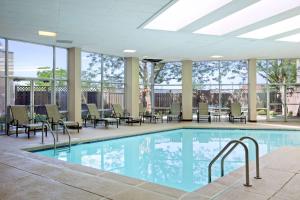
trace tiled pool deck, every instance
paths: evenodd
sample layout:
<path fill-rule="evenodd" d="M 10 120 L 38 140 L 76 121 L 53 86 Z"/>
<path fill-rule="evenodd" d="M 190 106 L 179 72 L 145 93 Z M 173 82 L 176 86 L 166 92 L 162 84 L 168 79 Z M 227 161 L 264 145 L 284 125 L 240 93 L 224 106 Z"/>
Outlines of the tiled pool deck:
<path fill-rule="evenodd" d="M 173 200 L 178 199 L 182 200 L 231 199 L 240 199 L 245 200 L 249 199 L 296 200 L 300 200 L 300 148 L 285 147 L 277 150 L 261 158 L 261 175 L 264 179 L 258 180 L 251 178 L 252 187 L 243 187 L 245 169 L 241 168 L 218 180 L 194 192 L 190 193 L 119 175 L 79 165 L 67 163 L 59 160 L 49 158 L 34 154 L 21 150 L 25 148 L 44 148 L 52 143 L 51 137 L 46 138 L 44 145 L 41 145 L 41 137 L 38 132 L 37 136 L 33 136 L 28 140 L 24 134 L 17 138 L 14 136 L 0 136 L 0 199 L 107 199 L 146 200 L 150 199 L 157 200 Z M 144 124 L 141 126 L 122 126 L 118 129 L 114 127 L 107 129 L 100 127 L 96 129 L 90 128 L 83 129 L 80 133 L 72 133 L 72 143 L 105 139 L 139 134 L 143 133 L 184 127 L 211 128 L 260 128 L 283 129 L 296 129 L 300 130 L 300 126 L 296 123 L 246 123 L 248 124 L 213 123 L 209 124 L 205 123 L 193 123 L 188 122 L 184 123 Z M 67 142 L 67 136 L 59 134 L 60 142 Z M 252 177 L 254 177 L 254 162 L 251 166 Z"/>

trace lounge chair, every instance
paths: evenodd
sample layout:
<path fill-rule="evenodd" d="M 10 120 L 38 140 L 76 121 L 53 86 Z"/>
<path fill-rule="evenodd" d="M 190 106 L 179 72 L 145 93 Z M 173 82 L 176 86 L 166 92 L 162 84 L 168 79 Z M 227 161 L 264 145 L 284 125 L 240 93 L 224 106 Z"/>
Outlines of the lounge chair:
<path fill-rule="evenodd" d="M 229 115 L 229 121 L 233 122 L 233 124 L 235 120 L 240 120 L 241 122 L 244 121 L 246 125 L 246 117 L 242 111 L 241 113 L 241 107 L 240 103 L 233 103 L 232 102 L 231 107 Z"/>
<path fill-rule="evenodd" d="M 208 120 L 209 123 L 211 123 L 211 116 L 209 111 L 208 110 L 208 104 L 206 103 L 199 103 L 198 108 L 197 118 L 198 124 L 200 120 L 203 119 Z"/>
<path fill-rule="evenodd" d="M 172 103 L 170 109 L 169 114 L 167 116 L 167 122 L 170 121 L 174 120 L 172 119 L 178 119 L 176 120 L 181 121 L 182 118 L 181 105 L 180 103 Z"/>
<path fill-rule="evenodd" d="M 57 105 L 53 104 L 45 104 L 45 107 L 47 115 L 47 119 L 51 125 L 51 127 L 54 131 L 55 127 L 55 126 L 62 125 L 64 124 L 65 126 L 63 126 L 63 133 L 65 133 L 65 127 L 72 129 L 77 129 L 77 131 L 78 133 L 81 127 L 79 123 L 80 122 L 70 121 L 64 121 L 58 109 Z"/>
<path fill-rule="evenodd" d="M 139 116 L 143 117 L 146 113 L 146 109 L 143 104 L 144 103 L 139 103 Z"/>
<path fill-rule="evenodd" d="M 86 104 L 86 106 L 88 110 L 87 118 L 85 118 L 85 128 L 86 126 L 86 120 L 91 120 L 94 125 L 94 128 L 96 128 L 98 122 L 103 122 L 105 123 L 105 127 L 108 127 L 109 124 L 116 124 L 116 125 L 118 129 L 119 120 L 116 118 L 101 118 L 98 110 L 96 104 Z"/>
<path fill-rule="evenodd" d="M 133 125 L 135 123 L 139 123 L 141 125 L 142 120 L 140 116 L 140 118 L 137 118 L 130 116 L 130 113 L 124 111 L 121 106 L 120 104 L 112 104 L 113 112 L 113 117 L 118 118 L 119 120 L 119 124 L 121 124 L 121 120 L 125 120 L 126 123 Z"/>
<path fill-rule="evenodd" d="M 163 122 L 163 118 L 159 115 L 154 114 L 151 112 L 146 111 L 146 109 L 143 105 L 143 103 L 139 103 L 139 115 L 142 119 L 143 123 L 146 121 L 144 120 L 148 118 L 149 120 L 150 118 L 150 124 L 152 121 L 156 123 L 157 121 L 157 120 L 161 119 L 162 123 Z"/>
<path fill-rule="evenodd" d="M 27 109 L 25 105 L 14 105 L 16 106 L 11 106 L 9 107 L 11 112 L 12 120 L 8 125 L 7 133 L 9 136 L 9 131 L 10 125 L 15 126 L 16 128 L 16 137 L 18 137 L 19 132 L 19 128 L 25 128 L 25 135 L 26 133 L 28 134 L 28 138 L 30 138 L 30 132 L 33 131 L 35 136 L 36 132 L 36 130 L 45 130 L 47 137 L 47 127 L 45 126 L 41 123 L 32 123 L 33 121 L 34 120 L 29 118 Z"/>

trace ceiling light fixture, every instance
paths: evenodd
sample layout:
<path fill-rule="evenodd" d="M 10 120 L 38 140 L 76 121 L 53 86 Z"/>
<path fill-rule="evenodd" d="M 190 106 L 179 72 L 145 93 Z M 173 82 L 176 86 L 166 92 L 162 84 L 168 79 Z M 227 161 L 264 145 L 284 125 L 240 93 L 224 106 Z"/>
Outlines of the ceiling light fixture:
<path fill-rule="evenodd" d="M 300 33 L 292 35 L 282 38 L 276 40 L 278 41 L 293 42 L 298 42 L 296 43 L 300 42 Z"/>
<path fill-rule="evenodd" d="M 276 35 L 286 32 L 294 30 L 300 28 L 300 22 L 299 24 L 300 19 L 300 15 L 297 15 L 297 16 L 278 22 L 255 30 L 241 35 L 237 37 L 246 38 L 259 39 L 263 39 Z"/>
<path fill-rule="evenodd" d="M 170 31 L 177 31 L 182 28 L 195 21 L 218 9 L 232 1 L 233 0 L 211 0 L 207 1 L 193 0 L 179 0 L 167 9 L 155 18 L 143 28 L 150 29 Z"/>
<path fill-rule="evenodd" d="M 223 56 L 219 55 L 212 55 L 211 58 L 223 58 Z"/>
<path fill-rule="evenodd" d="M 249 6 L 226 17 L 200 29 L 194 32 L 195 33 L 213 35 L 223 35 L 232 32 L 250 25 L 263 20 L 284 12 L 297 7 L 300 6 L 300 1 L 290 0 L 277 0 L 274 4 L 274 0 L 261 0 Z"/>
<path fill-rule="evenodd" d="M 41 36 L 52 37 L 56 37 L 57 34 L 55 32 L 43 31 L 38 31 L 38 35 Z"/>
<path fill-rule="evenodd" d="M 135 53 L 137 51 L 135 50 L 130 49 L 126 49 L 122 51 L 125 53 Z"/>

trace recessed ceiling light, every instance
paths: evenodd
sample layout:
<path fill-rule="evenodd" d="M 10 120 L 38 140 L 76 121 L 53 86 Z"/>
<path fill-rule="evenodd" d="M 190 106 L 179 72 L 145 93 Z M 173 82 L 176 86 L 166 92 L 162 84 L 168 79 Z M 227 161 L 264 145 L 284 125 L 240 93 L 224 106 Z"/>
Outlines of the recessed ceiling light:
<path fill-rule="evenodd" d="M 194 32 L 194 33 L 214 35 L 223 35 L 234 31 L 250 25 L 260 21 L 271 17 L 299 6 L 300 6 L 300 1 L 294 0 L 277 0 L 275 3 L 274 0 L 262 0 L 247 7 L 228 16 L 207 26 L 200 29 Z"/>
<path fill-rule="evenodd" d="M 282 38 L 276 40 L 278 41 L 293 42 L 300 42 L 300 33 L 292 35 Z"/>
<path fill-rule="evenodd" d="M 211 58 L 223 58 L 223 56 L 219 55 L 212 55 Z"/>
<path fill-rule="evenodd" d="M 186 26 L 196 20 L 201 18 L 223 6 L 227 4 L 233 0 L 210 0 L 206 1 L 194 0 L 179 0 L 159 15 L 153 20 L 144 27 L 146 29 L 151 29 L 171 31 L 176 31 Z"/>
<path fill-rule="evenodd" d="M 297 16 L 278 22 L 262 28 L 243 34 L 237 37 L 245 38 L 262 39 L 275 35 L 276 35 L 293 30 L 300 28 L 300 15 L 297 15 Z"/>
<path fill-rule="evenodd" d="M 43 31 L 38 31 L 39 36 L 55 37 L 56 37 L 57 34 L 55 32 Z"/>
<path fill-rule="evenodd" d="M 137 51 L 135 50 L 130 49 L 126 49 L 122 51 L 125 53 L 135 53 Z"/>

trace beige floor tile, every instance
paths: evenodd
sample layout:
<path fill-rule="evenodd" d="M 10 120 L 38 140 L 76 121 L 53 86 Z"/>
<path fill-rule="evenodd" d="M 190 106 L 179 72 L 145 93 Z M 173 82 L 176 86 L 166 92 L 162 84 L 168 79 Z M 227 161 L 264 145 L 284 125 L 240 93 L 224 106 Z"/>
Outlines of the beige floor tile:
<path fill-rule="evenodd" d="M 225 192 L 218 195 L 215 199 L 216 200 L 267 200 L 267 196 L 261 195 L 256 193 L 245 191 L 239 189 L 233 188 L 235 189 L 230 189 L 225 191 Z"/>
<path fill-rule="evenodd" d="M 298 174 L 297 174 L 274 196 L 274 199 L 278 198 L 290 200 L 299 200 L 300 198 L 300 175 Z"/>
<path fill-rule="evenodd" d="M 243 186 L 244 182 L 240 182 L 235 185 L 234 188 L 236 188 L 240 190 L 241 191 L 246 191 L 260 194 L 268 196 L 271 196 L 277 192 L 294 174 L 289 172 L 286 172 L 264 168 L 261 171 L 261 175 L 262 179 L 256 179 L 252 176 L 250 180 L 251 187 L 247 187 Z"/>
<path fill-rule="evenodd" d="M 181 198 L 179 199 L 182 200 L 209 200 L 210 198 L 203 196 L 199 193 L 195 192 L 190 192 L 192 193 L 189 193 L 185 195 Z"/>
<path fill-rule="evenodd" d="M 192 193 L 198 193 L 204 196 L 212 198 L 214 196 L 223 191 L 227 188 L 226 186 L 215 182 L 214 182 L 210 184 L 205 186 L 204 187 L 197 190 Z"/>
<path fill-rule="evenodd" d="M 116 200 L 175 200 L 176 198 L 169 197 L 161 194 L 148 191 L 140 189 L 134 188 L 133 189 L 127 190 L 123 192 L 119 193 L 115 195 L 110 196 L 111 199 Z"/>
<path fill-rule="evenodd" d="M 55 199 L 73 200 L 76 199 L 97 200 L 101 198 L 101 196 L 95 195 L 82 190 L 80 190 L 52 181 L 38 177 L 34 176 L 29 176 L 18 180 L 17 183 L 8 182 L 10 183 L 0 185 L 0 189 L 1 199 L 10 200 L 28 200 Z"/>
<path fill-rule="evenodd" d="M 162 194 L 172 197 L 177 198 L 181 197 L 181 196 L 187 192 L 180 190 L 179 190 L 172 188 L 166 187 L 159 185 L 147 182 L 147 183 L 142 184 L 137 187 L 141 188 Z"/>
<path fill-rule="evenodd" d="M 110 179 L 121 182 L 127 184 L 135 186 L 143 183 L 145 182 L 142 180 L 137 179 L 133 178 L 132 178 L 125 176 L 110 172 L 105 172 L 101 174 L 100 173 L 100 177 L 102 177 Z"/>

